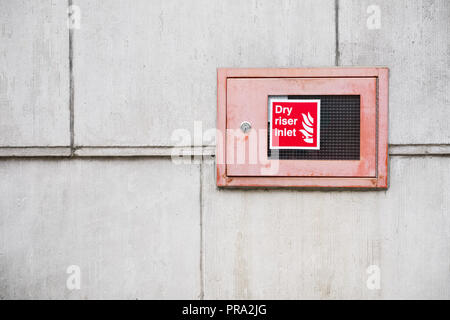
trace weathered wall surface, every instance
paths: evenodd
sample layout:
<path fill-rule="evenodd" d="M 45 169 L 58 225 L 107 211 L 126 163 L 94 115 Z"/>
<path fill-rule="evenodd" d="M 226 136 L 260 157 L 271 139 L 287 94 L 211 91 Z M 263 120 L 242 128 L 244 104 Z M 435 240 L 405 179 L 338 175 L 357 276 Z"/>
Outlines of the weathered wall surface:
<path fill-rule="evenodd" d="M 33 298 L 193 298 L 353 298 L 370 299 L 397 298 L 450 298 L 450 194 L 449 59 L 450 2 L 446 1 L 329 0 L 313 1 L 206 1 L 32 0 L 14 1 L 0 0 L 0 299 Z M 390 68 L 390 188 L 385 191 L 223 190 L 215 188 L 214 165 L 205 161 L 178 165 L 171 160 L 172 131 L 185 128 L 193 133 L 194 121 L 201 121 L 202 131 L 216 126 L 216 67 L 291 67 L 335 65 L 348 66 L 385 65 Z M 81 268 L 81 289 L 71 291 L 66 286 L 67 268 L 73 264 Z M 382 287 L 372 290 L 366 286 L 368 266 L 379 266 Z M 372 5 L 379 7 L 380 24 L 374 23 L 374 13 Z M 75 13 L 66 24 L 69 5 Z"/>
<path fill-rule="evenodd" d="M 80 146 L 129 145 L 171 146 L 170 132 L 179 128 L 192 129 L 194 120 L 201 120 L 205 128 L 215 128 L 216 104 L 216 68 L 221 66 L 276 67 L 312 65 L 329 65 L 334 63 L 334 5 L 332 1 L 236 1 L 191 0 L 187 1 L 134 1 L 132 6 L 128 1 L 74 1 L 82 10 L 82 28 L 74 33 L 75 123 L 75 143 Z"/>
<path fill-rule="evenodd" d="M 200 190 L 199 165 L 173 166 L 170 159 L 136 159 L 127 161 L 98 159 L 94 160 L 41 160 L 9 160 L 0 162 L 1 218 L 0 293 L 2 298 L 174 298 L 195 299 L 200 295 L 199 267 L 200 255 L 199 194 Z M 82 271 L 82 290 L 68 291 L 65 284 L 67 276 L 64 271 L 70 265 L 78 265 Z"/>
<path fill-rule="evenodd" d="M 67 18 L 67 4 L 63 1 L 15 1 L 1 0 L 0 5 L 0 141 L 0 146 L 59 146 L 68 145 L 70 141 L 69 120 L 70 119 L 68 106 L 69 102 L 69 36 L 66 24 Z"/>
<path fill-rule="evenodd" d="M 344 65 L 387 65 L 390 69 L 390 144 L 447 144 L 450 140 L 449 108 L 450 102 L 450 78 L 449 65 L 450 49 L 448 36 L 449 32 L 450 10 L 449 2 L 445 0 L 427 1 L 403 1 L 339 0 L 339 64 Z M 381 29 L 368 29 L 366 23 L 368 16 L 366 9 L 373 4 L 378 4 L 380 9 Z"/>

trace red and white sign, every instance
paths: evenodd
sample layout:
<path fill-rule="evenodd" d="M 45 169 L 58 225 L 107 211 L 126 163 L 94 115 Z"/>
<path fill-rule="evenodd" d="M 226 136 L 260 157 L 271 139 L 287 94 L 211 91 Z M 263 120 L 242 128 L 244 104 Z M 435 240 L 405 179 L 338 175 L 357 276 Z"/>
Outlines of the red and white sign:
<path fill-rule="evenodd" d="M 270 99 L 270 113 L 269 117 L 270 125 L 270 149 L 320 149 L 320 100 L 283 99 Z"/>

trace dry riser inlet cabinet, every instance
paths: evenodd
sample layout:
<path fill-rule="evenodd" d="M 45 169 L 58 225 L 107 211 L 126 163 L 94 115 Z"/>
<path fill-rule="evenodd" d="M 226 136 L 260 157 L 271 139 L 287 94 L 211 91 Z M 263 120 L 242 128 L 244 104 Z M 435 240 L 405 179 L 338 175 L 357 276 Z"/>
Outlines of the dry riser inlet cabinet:
<path fill-rule="evenodd" d="M 222 68 L 217 70 L 217 128 L 216 145 L 217 185 L 223 187 L 316 187 L 388 188 L 388 68 L 312 68 L 278 69 L 238 69 Z"/>

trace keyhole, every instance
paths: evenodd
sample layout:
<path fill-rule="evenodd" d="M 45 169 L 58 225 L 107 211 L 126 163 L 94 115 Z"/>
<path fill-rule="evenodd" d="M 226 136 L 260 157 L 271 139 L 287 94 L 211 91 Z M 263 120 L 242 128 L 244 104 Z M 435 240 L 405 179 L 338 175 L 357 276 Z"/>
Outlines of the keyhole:
<path fill-rule="evenodd" d="M 250 131 L 251 127 L 251 124 L 247 121 L 245 121 L 241 123 L 240 127 L 243 132 L 246 133 L 249 131 Z"/>

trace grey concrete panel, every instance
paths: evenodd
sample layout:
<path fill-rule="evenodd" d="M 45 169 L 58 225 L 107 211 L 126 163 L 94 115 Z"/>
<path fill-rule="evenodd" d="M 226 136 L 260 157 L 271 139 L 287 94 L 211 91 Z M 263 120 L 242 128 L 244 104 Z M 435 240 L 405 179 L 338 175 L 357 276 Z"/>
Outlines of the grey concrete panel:
<path fill-rule="evenodd" d="M 200 294 L 199 165 L 174 165 L 167 159 L 131 160 L 10 160 L 0 161 L 0 269 L 0 298 L 7 299 L 57 298 L 62 299 L 116 299 L 165 299 L 169 298 L 196 299 Z M 70 265 L 79 265 L 81 272 L 81 290 L 67 290 L 66 282 L 70 275 L 65 272 Z"/>
<path fill-rule="evenodd" d="M 425 0 L 412 1 L 402 0 L 391 1 L 387 0 L 374 1 L 370 0 L 339 0 L 339 39 L 340 65 L 364 66 L 369 65 L 381 65 L 390 67 L 390 85 L 389 89 L 390 143 L 397 144 L 443 144 L 450 142 L 450 49 L 449 40 L 450 2 L 446 0 L 429 1 Z M 380 25 L 373 20 L 379 17 Z M 372 6 L 377 5 L 379 10 Z"/>
<path fill-rule="evenodd" d="M 70 142 L 69 82 L 69 30 L 67 26 L 67 1 L 33 0 L 14 1 L 0 0 L 0 146 L 68 146 Z"/>
<path fill-rule="evenodd" d="M 174 144 L 170 136 L 175 129 L 184 128 L 192 132 L 195 120 L 202 121 L 203 129 L 215 128 L 216 108 L 216 67 L 289 67 L 334 65 L 335 46 L 334 0 L 291 1 L 191 0 L 184 1 L 166 0 L 150 1 L 144 0 L 134 1 L 131 6 L 129 1 L 75 0 L 82 12 L 81 27 L 74 34 L 75 124 L 75 144 L 83 146 L 165 146 Z"/>
<path fill-rule="evenodd" d="M 437 298 L 450 299 L 450 217 L 449 213 L 450 161 L 449 157 L 393 157 L 390 164 L 391 175 L 390 188 L 386 191 L 330 191 L 217 189 L 215 185 L 214 166 L 208 166 L 204 168 L 203 194 L 205 277 L 205 297 L 211 299 L 324 299 Z M 367 282 L 374 274 L 372 269 L 366 270 L 372 265 L 378 266 L 380 271 L 380 290 L 372 290 L 367 287 Z"/>

